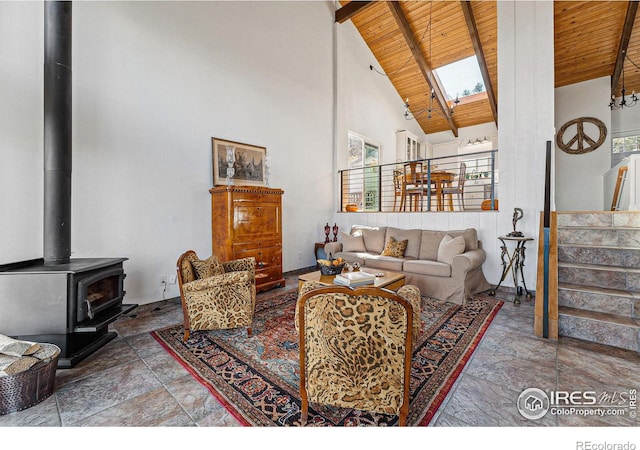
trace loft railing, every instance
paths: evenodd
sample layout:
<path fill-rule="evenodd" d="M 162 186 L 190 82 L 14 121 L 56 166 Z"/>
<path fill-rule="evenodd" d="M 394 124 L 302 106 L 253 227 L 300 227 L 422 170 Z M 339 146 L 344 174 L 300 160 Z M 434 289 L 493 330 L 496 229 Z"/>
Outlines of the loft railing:
<path fill-rule="evenodd" d="M 489 211 L 498 209 L 498 190 L 497 149 L 460 155 L 441 157 L 348 169 L 339 171 L 340 189 L 340 211 L 377 212 L 452 211 Z"/>

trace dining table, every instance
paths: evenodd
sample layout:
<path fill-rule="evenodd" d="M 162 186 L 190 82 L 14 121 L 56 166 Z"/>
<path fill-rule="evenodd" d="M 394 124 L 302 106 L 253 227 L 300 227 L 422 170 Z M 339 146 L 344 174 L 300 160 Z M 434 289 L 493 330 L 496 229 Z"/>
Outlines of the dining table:
<path fill-rule="evenodd" d="M 420 176 L 421 176 L 423 184 L 426 185 L 430 182 L 433 186 L 432 193 L 432 197 L 435 193 L 437 200 L 437 211 L 444 211 L 444 203 L 442 194 L 442 190 L 445 185 L 452 182 L 457 174 L 443 170 L 430 171 L 430 177 L 428 172 L 421 172 Z"/>

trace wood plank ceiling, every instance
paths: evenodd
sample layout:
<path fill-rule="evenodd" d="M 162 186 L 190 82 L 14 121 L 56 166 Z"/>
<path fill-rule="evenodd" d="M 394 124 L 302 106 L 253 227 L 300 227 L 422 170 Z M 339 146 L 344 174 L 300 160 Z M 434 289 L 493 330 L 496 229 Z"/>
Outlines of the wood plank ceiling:
<path fill-rule="evenodd" d="M 436 0 L 430 1 L 343 1 L 335 14 L 336 22 L 342 23 L 350 19 L 376 58 L 379 70 L 386 74 L 402 99 L 409 99 L 410 111 L 416 114 L 431 107 L 434 111 L 430 115 L 426 112 L 417 116 L 416 120 L 427 134 L 449 130 L 458 136 L 458 128 L 497 121 L 498 84 L 497 73 L 497 4 L 495 0 L 469 1 Z M 623 54 L 626 49 L 627 58 L 624 65 L 624 82 L 628 96 L 634 88 L 640 90 L 640 63 L 640 20 L 636 21 L 638 1 L 554 1 L 554 30 L 555 86 L 560 87 L 606 76 L 612 76 L 612 95 L 621 96 Z M 477 56 L 487 92 L 463 98 L 450 115 L 451 101 L 446 100 L 433 70 L 475 54 Z M 432 86 L 436 97 L 430 103 Z"/>

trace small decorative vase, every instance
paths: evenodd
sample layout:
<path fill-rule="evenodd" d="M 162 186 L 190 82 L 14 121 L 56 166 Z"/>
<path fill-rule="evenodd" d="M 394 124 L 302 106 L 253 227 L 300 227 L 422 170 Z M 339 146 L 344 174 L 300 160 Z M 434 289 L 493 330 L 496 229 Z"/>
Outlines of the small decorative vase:
<path fill-rule="evenodd" d="M 330 227 L 327 222 L 324 228 L 325 238 L 325 243 L 329 243 L 330 241 L 329 237 L 330 231 Z"/>
<path fill-rule="evenodd" d="M 270 170 L 270 165 L 271 167 L 270 160 L 270 156 L 266 155 L 265 157 L 264 164 L 264 174 L 265 184 L 268 188 L 270 186 L 269 182 Z"/>
<path fill-rule="evenodd" d="M 338 232 L 339 227 L 334 222 L 333 231 L 333 242 L 337 242 L 337 238 Z"/>
<path fill-rule="evenodd" d="M 234 165 L 235 161 L 235 146 L 226 146 L 227 152 L 227 158 L 226 158 L 228 166 L 227 171 L 227 178 L 226 176 L 227 185 L 229 186 L 233 184 L 232 179 L 235 173 Z"/>

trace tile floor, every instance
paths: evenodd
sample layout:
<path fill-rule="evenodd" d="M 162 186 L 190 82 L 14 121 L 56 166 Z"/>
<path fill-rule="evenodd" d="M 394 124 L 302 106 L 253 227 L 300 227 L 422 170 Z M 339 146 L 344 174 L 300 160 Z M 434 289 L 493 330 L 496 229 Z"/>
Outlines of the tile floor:
<path fill-rule="evenodd" d="M 240 425 L 209 392 L 201 385 L 149 335 L 149 331 L 181 322 L 182 314 L 178 298 L 140 306 L 134 312 L 135 318 L 126 317 L 118 319 L 112 326 L 118 337 L 72 369 L 57 370 L 55 392 L 50 398 L 29 409 L 0 417 L 0 427 L 94 427 L 117 426 L 158 427 L 235 427 Z M 601 392 L 627 391 L 640 388 L 640 357 L 637 353 L 622 351 L 562 338 L 557 342 L 535 337 L 533 333 L 533 300 L 523 300 L 521 305 L 511 304 L 512 294 L 505 291 L 497 293 L 505 302 L 432 422 L 435 427 L 454 427 L 617 426 L 639 426 L 640 420 L 628 417 L 553 416 L 549 414 L 537 421 L 525 419 L 516 409 L 517 397 L 526 388 L 535 387 L 545 390 L 591 390 Z M 285 289 L 296 289 L 296 275 L 289 275 Z"/>

